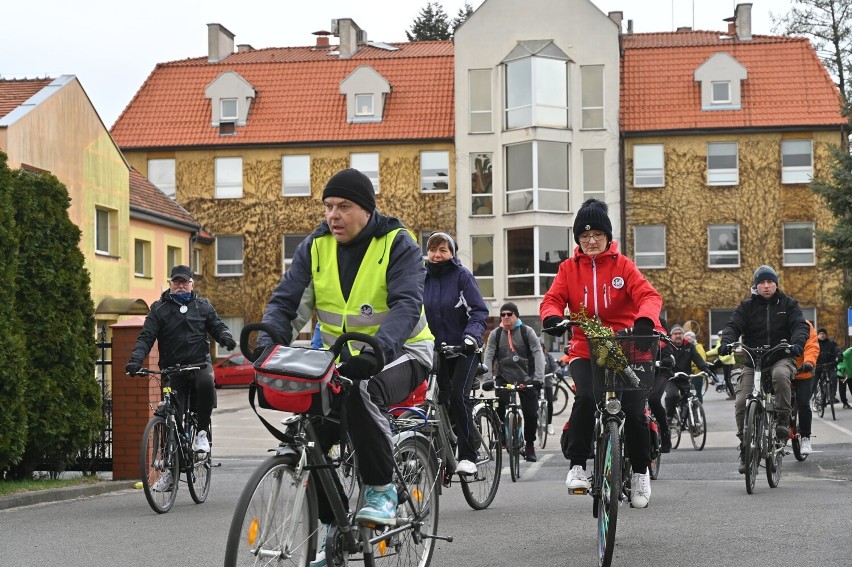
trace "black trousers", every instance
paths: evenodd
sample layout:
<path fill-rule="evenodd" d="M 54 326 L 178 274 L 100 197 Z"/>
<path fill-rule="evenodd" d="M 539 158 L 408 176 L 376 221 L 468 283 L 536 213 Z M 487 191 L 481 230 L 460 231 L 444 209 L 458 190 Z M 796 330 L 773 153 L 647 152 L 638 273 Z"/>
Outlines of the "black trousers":
<path fill-rule="evenodd" d="M 663 435 L 669 434 L 666 419 L 667 415 L 662 402 L 662 397 L 669 382 L 668 377 L 668 371 L 656 371 L 655 376 L 654 383 L 648 397 L 648 404 L 653 415 L 656 420 Z"/>
<path fill-rule="evenodd" d="M 536 441 L 537 435 L 538 403 L 539 394 L 535 388 L 526 388 L 517 391 L 518 399 L 520 404 L 523 417 L 524 433 L 524 437 L 526 444 L 531 445 Z M 501 422 L 505 422 L 506 408 L 509 402 L 510 397 L 510 393 L 504 390 L 500 390 L 496 392 L 496 396 L 498 403 L 496 411 Z M 499 385 L 505 385 L 506 383 L 502 378 L 498 377 L 495 382 Z"/>
<path fill-rule="evenodd" d="M 184 404 L 188 398 L 190 405 L 190 409 L 196 413 L 198 418 L 198 430 L 206 430 L 208 439 L 212 442 L 211 416 L 215 400 L 214 376 L 212 366 L 208 363 L 205 368 L 196 371 L 175 376 L 171 380 L 171 386 L 176 394 L 176 399 L 178 403 L 178 411 L 177 416 L 179 424 L 182 428 L 181 420 Z"/>
<path fill-rule="evenodd" d="M 477 456 L 473 443 L 475 423 L 473 423 L 472 406 L 469 397 L 472 381 L 478 366 L 478 356 L 472 355 L 452 358 L 441 357 L 437 377 L 440 391 L 439 396 L 439 401 L 447 405 L 452 423 L 458 442 L 458 460 L 468 460 L 475 463 Z"/>

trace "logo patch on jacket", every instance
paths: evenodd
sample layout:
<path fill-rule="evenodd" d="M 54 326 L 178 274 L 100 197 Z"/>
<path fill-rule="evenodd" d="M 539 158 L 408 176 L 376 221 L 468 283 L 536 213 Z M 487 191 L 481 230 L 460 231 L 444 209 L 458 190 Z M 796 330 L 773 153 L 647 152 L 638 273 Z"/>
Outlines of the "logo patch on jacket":
<path fill-rule="evenodd" d="M 623 278 L 619 276 L 613 278 L 612 283 L 613 288 L 617 289 L 621 289 L 624 285 L 625 283 Z"/>
<path fill-rule="evenodd" d="M 367 304 L 365 304 L 360 307 L 360 313 L 363 317 L 370 318 L 374 315 L 374 311 L 371 305 Z"/>

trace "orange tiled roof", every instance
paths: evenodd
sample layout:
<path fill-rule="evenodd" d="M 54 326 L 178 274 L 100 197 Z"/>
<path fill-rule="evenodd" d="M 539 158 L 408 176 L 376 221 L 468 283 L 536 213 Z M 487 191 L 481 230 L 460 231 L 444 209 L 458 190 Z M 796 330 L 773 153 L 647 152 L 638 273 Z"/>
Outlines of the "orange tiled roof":
<path fill-rule="evenodd" d="M 839 91 L 818 58 L 808 39 L 782 36 L 753 36 L 752 40 L 723 39 L 719 32 L 705 31 L 685 31 L 625 35 L 623 45 L 621 100 L 621 129 L 625 132 L 696 129 L 779 127 L 799 126 L 812 127 L 841 126 L 847 122 L 840 114 Z M 748 78 L 742 83 L 742 110 L 702 111 L 699 84 L 694 78 L 694 70 L 717 52 L 727 52 L 748 70 Z"/>
<path fill-rule="evenodd" d="M 31 97 L 42 89 L 50 84 L 55 79 L 49 78 L 42 79 L 0 79 L 0 118 L 4 117 Z"/>
<path fill-rule="evenodd" d="M 111 134 L 121 148 L 168 147 L 247 144 L 267 144 L 385 140 L 450 139 L 454 136 L 453 107 L 453 42 L 416 42 L 394 44 L 399 50 L 393 51 L 367 46 L 350 59 L 341 60 L 327 51 L 308 47 L 264 49 L 233 54 L 219 63 L 208 63 L 206 57 L 158 64 L 116 122 Z M 211 126 L 211 101 L 205 97 L 205 87 L 224 71 L 236 71 L 253 86 L 257 94 L 251 106 L 246 126 L 237 127 L 235 136 L 219 136 L 218 129 Z M 381 123 L 347 124 L 345 96 L 339 93 L 339 85 L 353 70 L 362 65 L 370 65 L 391 84 Z"/>
<path fill-rule="evenodd" d="M 129 181 L 130 189 L 130 208 L 137 210 L 168 220 L 174 221 L 192 226 L 198 227 L 199 223 L 182 207 L 158 188 L 139 172 L 135 168 L 131 168 Z"/>

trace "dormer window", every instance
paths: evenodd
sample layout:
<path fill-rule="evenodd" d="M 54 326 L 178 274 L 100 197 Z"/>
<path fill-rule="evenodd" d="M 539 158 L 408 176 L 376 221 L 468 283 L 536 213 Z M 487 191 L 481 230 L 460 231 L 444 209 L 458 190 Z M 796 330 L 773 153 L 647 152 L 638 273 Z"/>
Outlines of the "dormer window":
<path fill-rule="evenodd" d="M 374 116 L 374 94 L 355 94 L 355 100 L 356 116 Z"/>
<path fill-rule="evenodd" d="M 385 78 L 370 66 L 364 65 L 351 72 L 340 84 L 340 93 L 346 96 L 347 123 L 382 122 L 386 97 L 391 91 L 391 85 Z"/>
<path fill-rule="evenodd" d="M 236 98 L 220 99 L 220 119 L 222 122 L 229 121 L 235 122 L 238 118 L 238 103 Z"/>
<path fill-rule="evenodd" d="M 718 52 L 711 56 L 694 71 L 694 78 L 699 84 L 701 95 L 701 110 L 706 111 L 729 110 L 742 110 L 742 82 L 748 79 L 748 72 L 746 68 L 727 52 Z"/>
<path fill-rule="evenodd" d="M 226 71 L 221 74 L 208 85 L 205 90 L 205 97 L 211 99 L 211 126 L 220 128 L 220 135 L 235 134 L 235 128 L 246 125 L 251 104 L 256 96 L 256 90 L 242 76 L 233 71 Z"/>

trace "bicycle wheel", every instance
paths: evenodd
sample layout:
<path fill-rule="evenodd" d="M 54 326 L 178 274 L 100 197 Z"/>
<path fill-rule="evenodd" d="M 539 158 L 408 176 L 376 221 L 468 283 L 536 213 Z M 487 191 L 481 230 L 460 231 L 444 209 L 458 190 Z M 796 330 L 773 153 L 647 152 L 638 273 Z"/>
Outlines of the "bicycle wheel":
<path fill-rule="evenodd" d="M 680 410 L 676 407 L 674 417 L 669 419 L 668 427 L 669 427 L 672 449 L 678 449 L 681 439 L 681 430 L 682 432 L 681 423 Z"/>
<path fill-rule="evenodd" d="M 519 433 L 519 418 L 515 410 L 507 413 L 508 417 L 507 422 L 509 424 L 508 437 L 508 441 L 509 465 L 512 482 L 516 482 L 519 477 L 520 450 Z"/>
<path fill-rule="evenodd" d="M 149 504 L 154 511 L 161 514 L 168 512 L 175 502 L 180 475 L 179 458 L 174 432 L 170 429 L 164 418 L 159 416 L 154 416 L 147 425 L 143 434 L 140 456 L 141 476 L 146 498 Z M 166 474 L 171 475 L 171 486 L 164 490 L 153 490 L 154 485 Z"/>
<path fill-rule="evenodd" d="M 194 502 L 198 504 L 205 502 L 209 494 L 211 484 L 212 466 L 212 461 L 211 452 L 203 453 L 198 453 L 192 452 L 191 456 L 193 463 L 191 469 L 187 471 L 187 481 L 189 492 Z"/>
<path fill-rule="evenodd" d="M 602 467 L 600 471 L 600 495 L 598 501 L 597 519 L 599 540 L 598 553 L 600 567 L 608 567 L 611 563 L 614 549 L 618 511 L 622 489 L 622 455 L 617 423 L 611 421 L 606 423 L 598 447 L 602 452 L 600 463 Z"/>
<path fill-rule="evenodd" d="M 394 448 L 394 456 L 402 478 L 398 486 L 407 486 L 408 499 L 400 498 L 397 516 L 399 519 L 408 518 L 410 523 L 409 528 L 403 530 L 373 546 L 373 555 L 377 565 L 410 566 L 427 567 L 431 560 L 436 539 L 429 537 L 437 533 L 439 510 L 439 496 L 440 484 L 434 464 L 434 458 L 428 445 L 418 438 L 406 438 Z M 404 526 L 404 522 L 398 522 L 397 528 Z"/>
<path fill-rule="evenodd" d="M 748 494 L 753 494 L 760 461 L 764 432 L 764 417 L 762 411 L 756 402 L 748 404 L 743 442 L 743 447 L 746 470 L 745 475 L 746 488 Z"/>
<path fill-rule="evenodd" d="M 650 451 L 651 449 L 651 460 L 649 464 L 649 475 L 652 480 L 656 480 L 658 478 L 661 461 L 661 440 L 659 432 L 659 426 L 652 414 L 649 427 L 649 431 L 651 438 Z M 656 428 L 657 433 L 653 432 Z"/>
<path fill-rule="evenodd" d="M 317 542 L 317 504 L 315 486 L 307 480 L 308 471 L 297 474 L 294 468 L 296 460 L 293 455 L 271 457 L 259 465 L 247 482 L 238 500 L 227 537 L 224 565 L 228 567 L 255 565 L 297 566 L 304 567 L 315 558 Z"/>
<path fill-rule="evenodd" d="M 329 460 L 333 462 L 339 462 L 339 466 L 335 469 L 342 486 L 344 494 L 349 501 L 355 492 L 355 487 L 360 485 L 355 464 L 354 454 L 351 443 L 347 435 L 341 441 L 333 446 L 329 453 Z"/>
<path fill-rule="evenodd" d="M 824 382 L 823 380 L 820 380 L 817 390 L 814 395 L 814 399 L 817 407 L 814 409 L 820 418 L 824 417 L 827 400 L 826 401 L 827 394 Z"/>
<path fill-rule="evenodd" d="M 831 410 L 832 420 L 836 420 L 835 406 L 834 399 L 834 395 L 835 388 L 827 387 L 826 392 L 824 398 L 826 404 L 830 406 Z"/>
<path fill-rule="evenodd" d="M 790 423 L 790 432 L 792 451 L 797 461 L 801 462 L 805 460 L 808 456 L 801 453 L 801 437 L 798 430 L 797 418 L 795 410 L 795 405 L 794 403 Z"/>
<path fill-rule="evenodd" d="M 553 415 L 556 416 L 562 414 L 568 406 L 569 398 L 569 391 L 562 381 L 559 381 L 554 387 Z"/>
<path fill-rule="evenodd" d="M 706 394 L 709 388 L 710 384 L 710 378 L 706 375 L 703 377 L 701 389 L 702 387 L 702 391 L 701 393 L 702 397 Z"/>
<path fill-rule="evenodd" d="M 467 502 L 474 510 L 481 510 L 487 508 L 494 500 L 500 482 L 502 459 L 502 451 L 499 440 L 500 422 L 495 412 L 489 406 L 483 406 L 475 413 L 474 420 L 476 426 L 474 443 L 477 447 L 477 457 L 476 461 L 477 471 L 473 476 L 461 476 L 461 483 L 462 491 Z"/>
<path fill-rule="evenodd" d="M 543 449 L 546 447 L 548 432 L 548 426 L 547 422 L 548 416 L 548 408 L 546 400 L 540 400 L 538 404 L 537 435 L 540 448 Z"/>
<path fill-rule="evenodd" d="M 771 488 L 777 487 L 780 483 L 783 454 L 783 444 L 776 443 L 775 432 L 776 418 L 771 414 L 767 420 L 767 424 L 764 434 L 764 441 L 767 448 L 767 457 L 765 461 L 766 474 L 768 483 Z"/>
<path fill-rule="evenodd" d="M 730 380 L 726 384 L 726 389 L 729 397 L 734 398 L 736 397 L 736 386 L 739 381 L 741 375 L 741 371 L 732 371 Z"/>
<path fill-rule="evenodd" d="M 689 416 L 689 430 L 692 443 L 695 450 L 702 451 L 706 443 L 707 424 L 705 411 L 702 403 L 695 399 L 691 405 Z"/>

